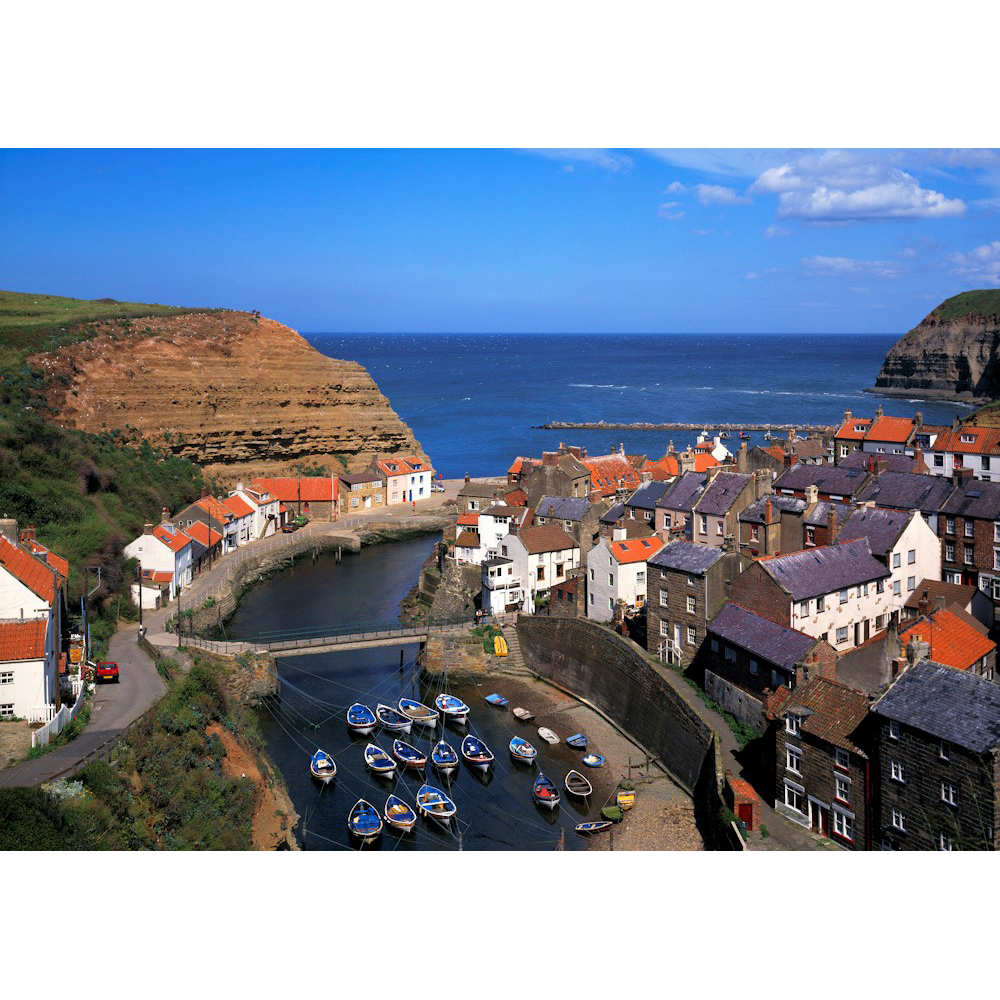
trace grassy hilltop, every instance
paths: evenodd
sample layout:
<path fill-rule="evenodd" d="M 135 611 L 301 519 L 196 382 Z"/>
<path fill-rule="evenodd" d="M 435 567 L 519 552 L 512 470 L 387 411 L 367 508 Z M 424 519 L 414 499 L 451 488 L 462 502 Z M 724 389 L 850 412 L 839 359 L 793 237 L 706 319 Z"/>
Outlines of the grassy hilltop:
<path fill-rule="evenodd" d="M 930 316 L 940 321 L 945 321 L 961 319 L 969 315 L 994 316 L 1000 316 L 1000 289 L 984 289 L 967 291 L 948 298 L 932 311 Z"/>

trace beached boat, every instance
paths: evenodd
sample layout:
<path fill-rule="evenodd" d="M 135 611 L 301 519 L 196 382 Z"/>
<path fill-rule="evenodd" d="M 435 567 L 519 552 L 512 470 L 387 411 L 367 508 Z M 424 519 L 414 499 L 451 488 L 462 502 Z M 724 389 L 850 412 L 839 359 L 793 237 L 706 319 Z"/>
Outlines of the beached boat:
<path fill-rule="evenodd" d="M 623 818 L 624 813 L 621 808 L 616 805 L 610 805 L 602 808 L 601 813 L 605 820 L 615 823 L 620 822 Z"/>
<path fill-rule="evenodd" d="M 353 703 L 347 711 L 347 724 L 351 730 L 363 735 L 368 735 L 373 731 L 377 723 L 374 713 L 365 705 L 361 703 Z"/>
<path fill-rule="evenodd" d="M 426 817 L 436 819 L 447 824 L 456 813 L 457 808 L 452 800 L 441 790 L 425 783 L 418 791 L 416 798 L 417 810 Z"/>
<path fill-rule="evenodd" d="M 471 766 L 480 768 L 482 770 L 487 770 L 494 760 L 494 755 L 483 740 L 470 734 L 463 739 L 461 746 L 461 752 L 463 757 Z"/>
<path fill-rule="evenodd" d="M 370 803 L 360 798 L 352 808 L 348 817 L 348 827 L 351 833 L 365 843 L 375 840 L 381 832 L 383 824 L 377 810 Z"/>
<path fill-rule="evenodd" d="M 570 795 L 581 798 L 585 798 L 593 793 L 593 787 L 590 781 L 583 775 L 574 769 L 569 771 L 566 776 L 564 782 L 566 790 Z"/>
<path fill-rule="evenodd" d="M 521 721 L 526 723 L 531 721 L 534 719 L 534 715 L 526 709 L 519 707 L 515 707 L 512 711 L 513 715 Z"/>
<path fill-rule="evenodd" d="M 467 705 L 455 696 L 448 694 L 439 694 L 435 700 L 435 705 L 442 713 L 446 718 L 454 722 L 465 722 L 470 711 Z"/>
<path fill-rule="evenodd" d="M 455 770 L 459 764 L 459 757 L 457 753 L 451 745 L 442 739 L 433 748 L 431 754 L 431 760 L 435 768 L 443 773 L 448 773 Z"/>
<path fill-rule="evenodd" d="M 325 784 L 332 780 L 336 775 L 337 770 L 335 761 L 331 755 L 323 750 L 317 749 L 310 761 L 310 771 L 313 777 Z"/>
<path fill-rule="evenodd" d="M 509 700 L 501 695 L 496 693 L 485 696 L 486 702 L 495 707 L 504 708 L 509 704 Z"/>
<path fill-rule="evenodd" d="M 559 744 L 559 738 L 552 730 L 545 727 L 539 727 L 538 732 L 539 736 L 547 742 L 551 744 Z"/>
<path fill-rule="evenodd" d="M 596 768 L 602 767 L 605 762 L 605 758 L 603 755 L 595 753 L 589 753 L 582 758 L 582 764 L 589 767 Z"/>
<path fill-rule="evenodd" d="M 386 729 L 395 732 L 401 732 L 409 734 L 412 727 L 412 720 L 401 714 L 390 706 L 382 704 L 378 704 L 375 713 L 378 722 Z"/>
<path fill-rule="evenodd" d="M 417 769 L 423 769 L 427 762 L 427 756 L 415 747 L 399 739 L 394 739 L 392 743 L 392 754 L 399 762 L 405 766 Z"/>
<path fill-rule="evenodd" d="M 565 743 L 569 746 L 575 749 L 586 749 L 588 744 L 588 738 L 580 732 L 565 739 Z"/>
<path fill-rule="evenodd" d="M 537 804 L 545 806 L 551 810 L 560 803 L 560 794 L 557 786 L 540 771 L 534 782 L 532 789 L 532 798 Z"/>
<path fill-rule="evenodd" d="M 504 657 L 508 656 L 508 645 L 505 639 L 502 635 L 496 635 L 494 641 L 494 654 L 499 657 Z"/>
<path fill-rule="evenodd" d="M 379 775 L 390 776 L 395 772 L 396 764 L 392 757 L 379 747 L 373 744 L 368 744 L 364 752 L 364 758 L 366 763 L 370 770 Z"/>
<path fill-rule="evenodd" d="M 534 761 L 537 755 L 537 750 L 527 741 L 519 737 L 515 737 L 510 740 L 509 748 L 511 756 L 518 762 L 530 764 Z"/>
<path fill-rule="evenodd" d="M 616 803 L 619 808 L 624 811 L 630 810 L 635 804 L 635 790 L 622 789 L 618 791 L 616 798 Z"/>
<path fill-rule="evenodd" d="M 411 832 L 416 822 L 417 816 L 415 811 L 403 800 L 398 796 L 392 794 L 387 797 L 384 813 L 385 820 L 391 826 L 404 832 Z"/>
<path fill-rule="evenodd" d="M 399 698 L 398 707 L 401 714 L 418 724 L 431 727 L 437 724 L 439 717 L 439 713 L 433 709 L 415 700 L 404 698 Z"/>
<path fill-rule="evenodd" d="M 611 821 L 603 820 L 599 821 L 590 821 L 577 824 L 575 828 L 576 832 L 587 834 L 599 832 L 609 829 L 613 825 Z"/>

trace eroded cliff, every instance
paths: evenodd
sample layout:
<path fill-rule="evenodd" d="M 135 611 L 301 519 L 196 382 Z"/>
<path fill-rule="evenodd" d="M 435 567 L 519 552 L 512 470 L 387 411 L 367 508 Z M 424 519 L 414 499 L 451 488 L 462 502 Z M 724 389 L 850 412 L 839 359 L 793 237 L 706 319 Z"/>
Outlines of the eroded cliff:
<path fill-rule="evenodd" d="M 997 363 L 1000 346 L 1000 290 L 983 290 L 963 293 L 946 300 L 890 349 L 877 378 L 874 391 L 887 394 L 975 402 L 986 402 L 1000 397 L 1000 368 Z"/>
<path fill-rule="evenodd" d="M 49 374 L 49 399 L 62 425 L 97 433 L 111 429 L 145 439 L 195 461 L 227 483 L 257 475 L 289 474 L 298 463 L 327 465 L 332 471 L 363 469 L 373 454 L 415 453 L 427 459 L 408 426 L 399 418 L 366 370 L 359 363 L 328 358 L 314 349 L 295 331 L 274 321 L 241 312 L 216 312 L 111 322 L 98 325 L 96 337 L 29 359 Z"/>

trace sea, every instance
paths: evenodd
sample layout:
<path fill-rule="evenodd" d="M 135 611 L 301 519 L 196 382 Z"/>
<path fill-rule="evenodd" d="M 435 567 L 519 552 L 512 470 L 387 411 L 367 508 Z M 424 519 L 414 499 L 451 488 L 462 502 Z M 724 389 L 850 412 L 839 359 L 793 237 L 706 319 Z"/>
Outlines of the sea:
<path fill-rule="evenodd" d="M 696 440 L 697 431 L 541 430 L 538 426 L 551 421 L 691 422 L 711 431 L 713 423 L 838 424 L 845 410 L 869 415 L 880 402 L 888 415 L 910 415 L 920 410 L 926 423 L 950 424 L 955 416 L 970 412 L 967 405 L 879 396 L 863 391 L 873 386 L 884 357 L 897 338 L 891 335 L 603 334 L 313 334 L 306 338 L 325 355 L 359 362 L 367 369 L 444 478 L 502 475 L 516 455 L 538 455 L 563 443 L 583 445 L 592 454 L 603 454 L 624 444 L 626 453 L 662 457 L 671 439 L 678 451 Z M 750 444 L 763 443 L 763 435 L 752 433 Z"/>

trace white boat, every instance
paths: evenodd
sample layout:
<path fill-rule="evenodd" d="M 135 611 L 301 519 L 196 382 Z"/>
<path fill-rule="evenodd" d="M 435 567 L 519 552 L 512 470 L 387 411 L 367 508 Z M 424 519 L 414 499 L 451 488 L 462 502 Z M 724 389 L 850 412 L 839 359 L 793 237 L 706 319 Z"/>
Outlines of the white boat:
<path fill-rule="evenodd" d="M 383 776 L 390 776 L 396 771 L 396 762 L 389 754 L 374 744 L 368 744 L 364 752 L 364 758 L 367 765 L 374 773 Z"/>
<path fill-rule="evenodd" d="M 539 735 L 542 739 L 551 744 L 559 744 L 559 738 L 552 730 L 545 727 L 539 727 L 538 732 Z"/>
<path fill-rule="evenodd" d="M 486 771 L 494 761 L 494 755 L 484 741 L 470 734 L 463 739 L 461 746 L 461 752 L 464 759 L 472 766 Z"/>
<path fill-rule="evenodd" d="M 312 777 L 324 784 L 328 783 L 336 776 L 337 768 L 334 759 L 330 754 L 322 750 L 318 749 L 311 758 L 310 763 L 310 770 Z"/>
<path fill-rule="evenodd" d="M 347 711 L 347 724 L 352 731 L 362 735 L 369 735 L 376 727 L 376 717 L 367 706 L 361 703 L 353 703 Z"/>
<path fill-rule="evenodd" d="M 415 700 L 404 698 L 400 698 L 398 702 L 399 711 L 405 716 L 418 724 L 431 727 L 436 726 L 439 718 L 438 712 Z"/>
<path fill-rule="evenodd" d="M 534 715 L 526 709 L 522 707 L 515 707 L 512 711 L 513 715 L 521 721 L 526 723 L 531 721 L 534 719 Z"/>
<path fill-rule="evenodd" d="M 388 705 L 379 703 L 375 711 L 376 717 L 381 726 L 387 730 L 394 732 L 411 733 L 412 720 Z"/>
<path fill-rule="evenodd" d="M 362 843 L 368 843 L 374 841 L 380 834 L 383 826 L 382 821 L 376 809 L 365 800 L 359 799 L 350 812 L 348 818 L 348 826 L 351 833 L 360 839 Z"/>
<path fill-rule="evenodd" d="M 582 774 L 575 770 L 570 770 L 567 774 L 564 780 L 564 785 L 568 794 L 580 798 L 587 798 L 593 791 L 593 787 L 590 781 Z"/>
<path fill-rule="evenodd" d="M 409 833 L 413 830 L 417 817 L 415 812 L 403 799 L 391 793 L 387 799 L 384 812 L 384 818 L 389 825 L 405 833 Z"/>
<path fill-rule="evenodd" d="M 537 756 L 537 751 L 528 741 L 516 736 L 510 741 L 509 748 L 510 754 L 514 760 L 521 763 L 532 764 Z"/>

